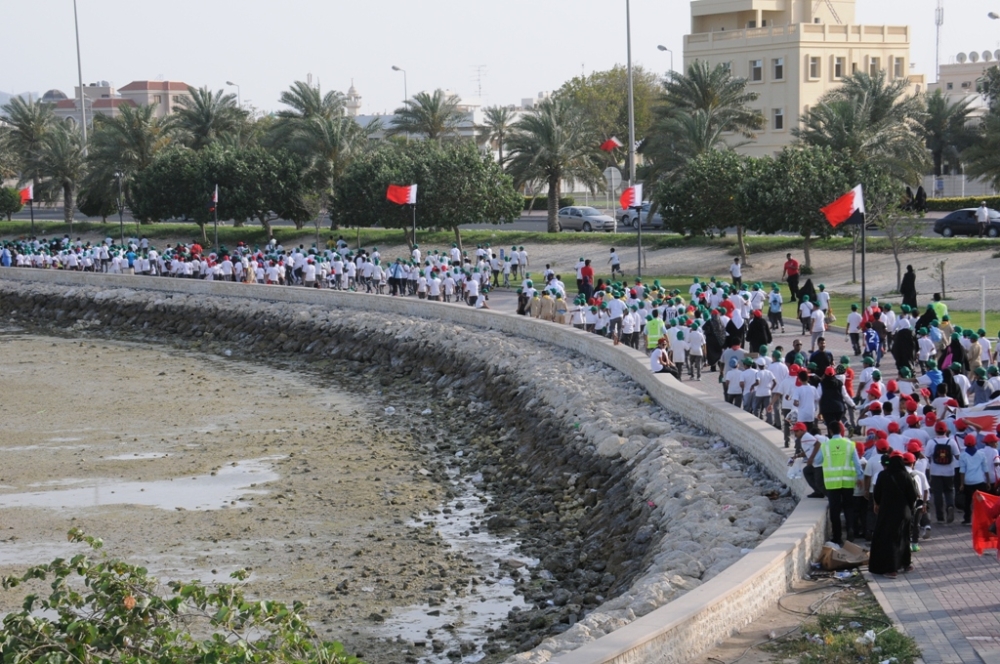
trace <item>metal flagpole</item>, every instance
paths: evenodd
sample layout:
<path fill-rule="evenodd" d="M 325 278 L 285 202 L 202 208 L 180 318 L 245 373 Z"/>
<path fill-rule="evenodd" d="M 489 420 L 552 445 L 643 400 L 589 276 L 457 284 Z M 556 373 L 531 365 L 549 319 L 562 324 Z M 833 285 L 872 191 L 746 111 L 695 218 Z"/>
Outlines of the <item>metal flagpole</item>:
<path fill-rule="evenodd" d="M 630 1 L 626 0 L 627 53 L 628 108 L 629 134 L 628 156 L 629 162 L 629 186 L 635 186 L 636 173 L 635 146 L 636 142 L 635 135 L 634 103 L 633 86 L 633 76 L 631 56 L 630 5 Z M 642 273 L 642 246 L 641 213 L 641 201 L 635 201 L 638 207 L 636 209 L 638 217 L 638 248 L 637 277 L 641 279 Z"/>
<path fill-rule="evenodd" d="M 861 310 L 864 311 L 867 306 L 866 287 L 866 230 L 867 222 L 866 213 L 862 215 L 861 250 Z"/>
<path fill-rule="evenodd" d="M 416 227 L 417 229 L 416 220 L 416 206 L 415 202 L 412 206 L 413 217 L 412 226 L 412 244 L 415 245 L 417 244 L 416 239 Z"/>
<path fill-rule="evenodd" d="M 31 235 L 33 239 L 35 236 L 35 226 L 33 212 L 33 191 L 32 194 L 32 198 L 29 199 L 29 206 L 31 221 Z"/>
<path fill-rule="evenodd" d="M 215 249 L 217 253 L 219 246 L 218 231 L 218 212 L 217 207 L 218 203 L 216 201 L 214 208 L 214 233 L 215 237 L 214 239 Z"/>

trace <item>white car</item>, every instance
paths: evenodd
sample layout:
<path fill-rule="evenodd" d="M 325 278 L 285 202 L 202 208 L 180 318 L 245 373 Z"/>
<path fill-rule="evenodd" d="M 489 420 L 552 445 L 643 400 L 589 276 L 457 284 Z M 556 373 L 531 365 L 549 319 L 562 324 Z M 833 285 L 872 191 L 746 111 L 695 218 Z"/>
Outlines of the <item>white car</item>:
<path fill-rule="evenodd" d="M 640 217 L 643 228 L 663 228 L 664 224 L 663 219 L 659 212 L 655 213 L 650 220 L 649 213 L 651 205 L 648 201 L 643 203 L 638 214 L 635 209 L 630 209 L 622 211 L 619 219 L 622 226 L 638 229 Z"/>
<path fill-rule="evenodd" d="M 612 217 L 603 213 L 595 208 L 586 206 L 570 206 L 559 210 L 558 215 L 559 230 L 573 230 L 586 232 L 597 231 L 615 232 L 617 225 L 616 220 Z"/>

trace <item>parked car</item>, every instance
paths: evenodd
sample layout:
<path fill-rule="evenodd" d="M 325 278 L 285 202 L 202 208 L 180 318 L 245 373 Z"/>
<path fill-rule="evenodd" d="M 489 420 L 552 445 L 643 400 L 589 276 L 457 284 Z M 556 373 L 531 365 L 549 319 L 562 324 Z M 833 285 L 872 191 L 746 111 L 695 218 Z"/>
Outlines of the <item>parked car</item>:
<path fill-rule="evenodd" d="M 622 226 L 626 227 L 630 226 L 634 229 L 638 229 L 640 218 L 643 228 L 663 228 L 664 224 L 663 219 L 659 211 L 649 218 L 649 212 L 651 205 L 648 201 L 643 203 L 639 212 L 633 209 L 629 209 L 622 212 L 619 218 Z"/>
<path fill-rule="evenodd" d="M 559 210 L 558 215 L 559 230 L 574 230 L 586 232 L 597 231 L 616 231 L 617 221 L 612 217 L 603 213 L 595 208 L 586 206 L 570 206 Z"/>
<path fill-rule="evenodd" d="M 967 208 L 957 210 L 936 221 L 933 228 L 934 232 L 946 237 L 958 235 L 979 236 L 979 226 L 977 220 L 977 208 Z M 994 238 L 1000 236 L 1000 212 L 989 208 L 989 223 L 987 227 L 987 235 Z"/>

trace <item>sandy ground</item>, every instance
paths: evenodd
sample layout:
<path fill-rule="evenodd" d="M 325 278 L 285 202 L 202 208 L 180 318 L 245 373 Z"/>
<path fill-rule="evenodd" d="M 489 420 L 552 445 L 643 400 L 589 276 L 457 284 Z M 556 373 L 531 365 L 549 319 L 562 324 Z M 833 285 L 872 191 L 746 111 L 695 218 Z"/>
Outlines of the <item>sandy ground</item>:
<path fill-rule="evenodd" d="M 409 527 L 408 520 L 440 505 L 445 493 L 424 471 L 417 436 L 402 419 L 390 420 L 358 391 L 295 368 L 284 370 L 157 347 L 6 334 L 0 336 L 0 374 L 3 378 L 4 433 L 0 445 L 4 461 L 0 471 L 0 575 L 79 550 L 66 543 L 66 531 L 75 526 L 104 539 L 108 554 L 145 565 L 160 579 L 226 581 L 235 568 L 253 568 L 248 590 L 255 596 L 311 602 L 310 612 L 324 637 L 344 640 L 351 650 L 374 662 L 402 661 L 405 654 L 370 635 L 375 615 L 428 600 L 427 581 L 431 576 L 446 590 L 465 588 L 477 570 L 464 558 L 448 550 L 433 529 Z M 0 592 L 0 613 L 19 607 L 22 591 Z"/>

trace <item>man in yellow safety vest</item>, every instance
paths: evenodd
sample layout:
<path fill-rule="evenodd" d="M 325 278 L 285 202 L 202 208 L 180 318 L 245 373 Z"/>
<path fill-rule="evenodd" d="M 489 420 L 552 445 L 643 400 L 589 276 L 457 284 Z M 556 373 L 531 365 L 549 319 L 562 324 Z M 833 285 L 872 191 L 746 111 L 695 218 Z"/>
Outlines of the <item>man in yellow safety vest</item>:
<path fill-rule="evenodd" d="M 829 507 L 829 516 L 832 534 L 831 540 L 839 545 L 843 544 L 843 529 L 840 516 L 843 511 L 847 527 L 847 539 L 851 540 L 854 536 L 852 524 L 854 523 L 853 504 L 854 487 L 862 481 L 863 473 L 855 444 L 850 440 L 842 436 L 837 436 L 822 442 L 814 448 L 807 464 L 822 467 L 824 485 Z"/>
<path fill-rule="evenodd" d="M 659 339 L 663 336 L 664 324 L 659 315 L 659 310 L 654 308 L 652 312 L 652 318 L 647 321 L 645 330 L 647 341 L 647 354 L 651 353 L 653 349 L 657 348 Z"/>

